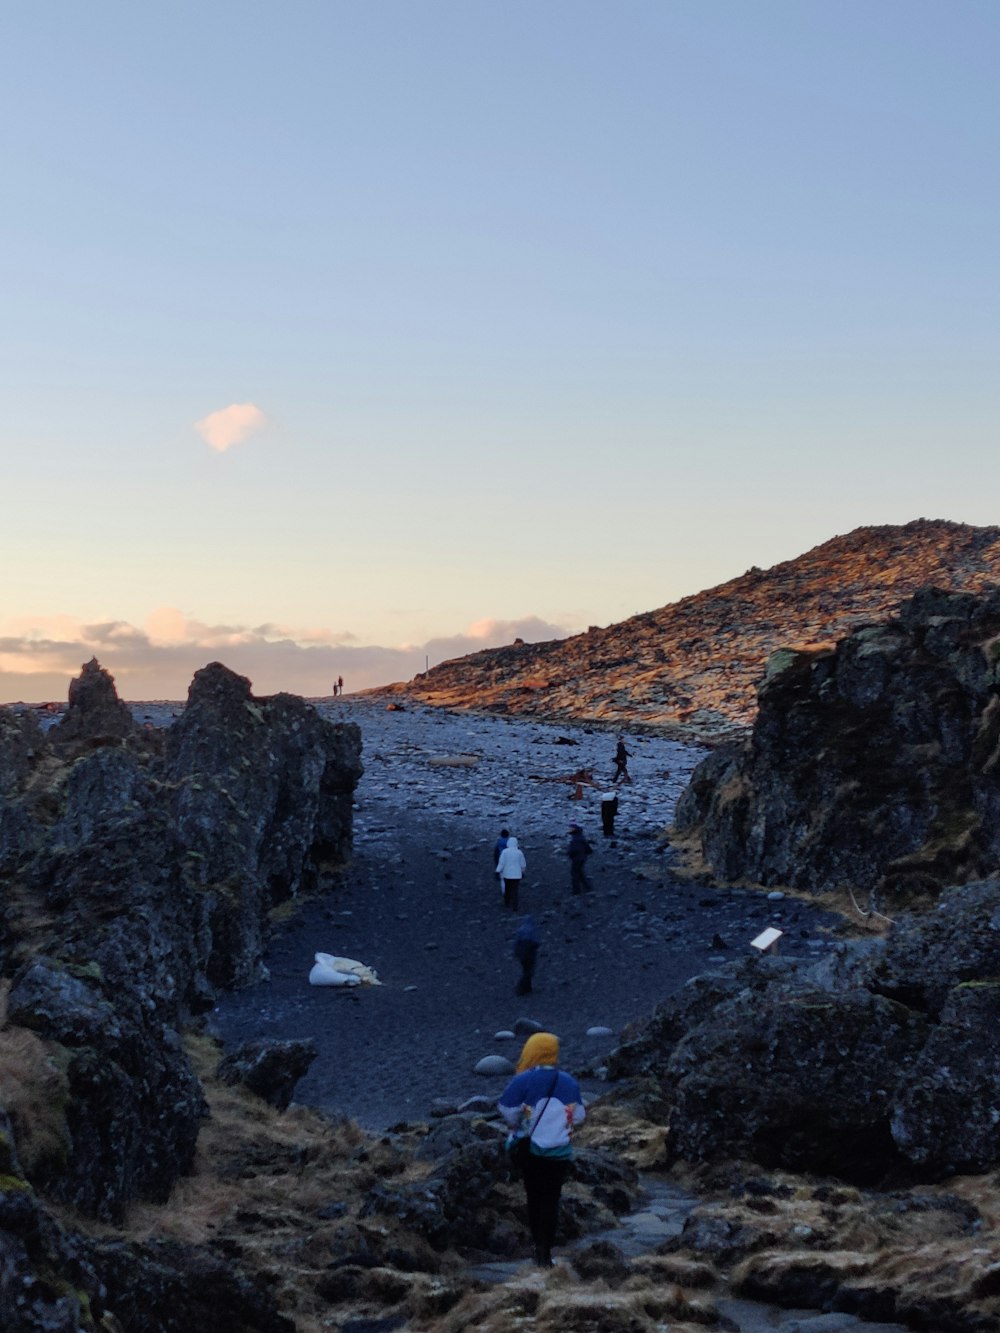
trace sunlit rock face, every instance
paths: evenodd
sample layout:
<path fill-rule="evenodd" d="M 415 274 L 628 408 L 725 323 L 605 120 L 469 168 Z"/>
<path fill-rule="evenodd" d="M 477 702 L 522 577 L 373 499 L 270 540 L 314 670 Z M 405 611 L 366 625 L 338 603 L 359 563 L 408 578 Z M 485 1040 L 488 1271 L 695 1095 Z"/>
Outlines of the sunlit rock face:
<path fill-rule="evenodd" d="M 190 1167 L 204 1103 L 177 1031 L 186 1018 L 211 1006 L 217 988 L 255 980 L 268 936 L 268 911 L 278 902 L 314 885 L 350 855 L 351 795 L 361 773 L 359 729 L 352 725 L 333 725 L 292 695 L 256 700 L 247 681 L 215 662 L 195 675 L 186 711 L 164 739 L 136 726 L 107 673 L 92 661 L 72 685 L 66 718 L 44 736 L 37 725 L 0 709 L 0 884 L 7 902 L 0 937 L 5 972 L 12 977 L 7 1019 L 43 1041 L 62 1082 L 51 1128 L 56 1150 L 38 1162 L 34 1182 L 77 1208 L 107 1220 L 118 1220 L 131 1198 L 165 1199 L 175 1179 Z"/>
<path fill-rule="evenodd" d="M 901 601 L 929 585 L 976 593 L 1000 582 L 1000 529 L 922 518 L 903 525 L 863 526 L 768 569 L 753 568 L 725 583 L 623 621 L 550 642 L 516 643 L 437 664 L 408 683 L 382 691 L 449 708 L 487 710 L 511 715 L 586 720 L 609 726 L 666 728 L 679 737 L 714 742 L 740 734 L 755 720 L 757 691 L 771 653 L 785 645 L 831 645 L 857 626 L 893 614 Z"/>
<path fill-rule="evenodd" d="M 709 866 L 719 877 L 824 891 L 848 885 L 857 890 L 878 890 L 883 905 L 899 906 L 951 884 L 981 877 L 1000 867 L 1000 732 L 1000 590 L 978 595 L 924 589 L 902 605 L 897 618 L 858 629 L 831 648 L 777 652 L 759 692 L 759 714 L 749 739 L 715 752 L 696 772 L 677 809 L 677 831 L 697 838 Z"/>

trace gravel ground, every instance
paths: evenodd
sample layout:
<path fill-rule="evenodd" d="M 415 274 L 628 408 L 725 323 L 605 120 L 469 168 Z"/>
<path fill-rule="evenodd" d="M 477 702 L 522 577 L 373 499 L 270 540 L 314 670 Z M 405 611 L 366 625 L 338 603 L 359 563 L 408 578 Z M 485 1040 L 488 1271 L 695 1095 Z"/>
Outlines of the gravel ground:
<path fill-rule="evenodd" d="M 627 737 L 632 783 L 622 788 L 615 839 L 602 837 L 598 810 L 600 786 L 571 801 L 576 786 L 560 779 L 583 767 L 607 782 L 613 771 L 614 736 L 605 732 L 416 708 L 390 713 L 380 703 L 348 697 L 316 705 L 363 727 L 365 775 L 356 792 L 354 859 L 330 894 L 308 901 L 276 933 L 266 960 L 270 979 L 222 999 L 210 1022 L 229 1047 L 253 1037 L 314 1037 L 320 1054 L 296 1091 L 297 1100 L 353 1117 L 370 1130 L 428 1116 L 436 1098 L 456 1103 L 478 1093 L 497 1096 L 507 1080 L 473 1073 L 478 1059 L 492 1053 L 515 1059 L 520 1043 L 495 1036 L 523 1015 L 561 1036 L 564 1065 L 578 1072 L 597 1069 L 616 1040 L 586 1035 L 594 1025 L 618 1030 L 699 973 L 751 952 L 748 941 L 769 924 L 786 931 L 783 952 L 816 955 L 829 948 L 832 917 L 788 898 L 773 902 L 757 892 L 711 890 L 671 874 L 672 851 L 659 840 L 692 768 L 705 751 L 655 737 Z M 543 938 L 533 995 L 520 1000 L 513 992 L 519 970 L 510 952 L 518 918 L 505 911 L 492 867 L 492 847 L 502 825 L 517 836 L 528 861 L 520 907 L 533 915 Z M 346 990 L 311 987 L 307 979 L 316 951 L 354 957 L 375 968 L 384 985 Z M 570 819 L 581 822 L 595 850 L 588 863 L 591 893 L 571 898 L 566 847 Z M 472 767 L 436 766 L 432 759 L 474 755 Z M 584 1091 L 595 1095 L 605 1084 L 583 1077 Z"/>

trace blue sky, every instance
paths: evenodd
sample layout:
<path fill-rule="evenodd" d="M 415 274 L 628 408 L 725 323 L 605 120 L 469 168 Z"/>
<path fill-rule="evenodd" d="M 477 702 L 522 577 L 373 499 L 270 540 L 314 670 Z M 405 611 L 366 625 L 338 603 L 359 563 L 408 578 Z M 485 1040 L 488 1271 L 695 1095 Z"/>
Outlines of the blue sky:
<path fill-rule="evenodd" d="M 1000 339 L 997 265 L 1000 9 L 994 2 L 705 0 L 304 3 L 44 3 L 0 2 L 0 131 L 5 201 L 0 214 L 0 472 L 5 590 L 0 617 L 0 699 L 59 697 L 81 661 L 95 651 L 128 697 L 182 696 L 193 670 L 215 656 L 251 676 L 257 689 L 325 693 L 338 670 L 351 686 L 407 677 L 429 657 L 609 623 L 796 554 L 856 525 L 934 517 L 993 524 Z"/>

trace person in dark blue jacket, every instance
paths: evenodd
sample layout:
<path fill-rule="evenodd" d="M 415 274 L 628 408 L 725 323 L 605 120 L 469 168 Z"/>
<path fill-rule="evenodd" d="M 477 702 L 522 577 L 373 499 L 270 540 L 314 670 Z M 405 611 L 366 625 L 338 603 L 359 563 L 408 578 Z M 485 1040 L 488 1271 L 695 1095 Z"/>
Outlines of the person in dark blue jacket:
<path fill-rule="evenodd" d="M 582 829 L 579 824 L 573 823 L 570 827 L 570 839 L 567 851 L 571 867 L 571 893 L 576 895 L 585 890 L 589 891 L 591 886 L 584 869 L 586 859 L 592 851 L 591 845 L 584 836 Z"/>
<path fill-rule="evenodd" d="M 521 965 L 521 975 L 514 990 L 517 995 L 532 994 L 532 981 L 538 952 L 541 942 L 538 930 L 531 916 L 526 915 L 518 929 L 513 946 L 513 954 Z"/>
<path fill-rule="evenodd" d="M 502 828 L 498 839 L 494 847 L 494 866 L 499 882 L 499 886 L 502 892 L 504 887 L 502 879 L 500 879 L 498 867 L 501 854 L 506 847 L 510 836 L 508 828 Z"/>
<path fill-rule="evenodd" d="M 586 1114 L 578 1082 L 571 1075 L 558 1069 L 559 1041 L 553 1033 L 539 1032 L 529 1037 L 525 1044 L 513 1078 L 501 1096 L 498 1108 L 514 1139 L 528 1138 L 528 1149 L 523 1168 L 528 1220 L 535 1248 L 535 1262 L 544 1267 L 551 1266 L 561 1192 L 572 1155 L 571 1136 L 574 1128 L 583 1122 Z"/>

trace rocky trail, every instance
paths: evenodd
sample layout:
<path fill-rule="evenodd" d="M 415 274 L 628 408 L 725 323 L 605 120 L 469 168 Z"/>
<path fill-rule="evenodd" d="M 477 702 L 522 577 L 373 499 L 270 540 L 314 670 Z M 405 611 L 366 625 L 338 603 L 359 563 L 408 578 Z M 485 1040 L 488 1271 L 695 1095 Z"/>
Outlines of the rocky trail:
<path fill-rule="evenodd" d="M 561 1035 L 565 1064 L 582 1073 L 599 1070 L 620 1029 L 697 974 L 752 952 L 749 941 L 768 925 L 784 930 L 786 953 L 819 957 L 836 943 L 836 917 L 793 898 L 738 890 L 718 891 L 672 873 L 673 854 L 661 837 L 701 749 L 650 736 L 629 737 L 631 784 L 622 787 L 615 838 L 601 835 L 598 807 L 603 785 L 583 786 L 583 800 L 570 800 L 578 785 L 562 779 L 581 769 L 610 777 L 615 738 L 589 729 L 449 714 L 422 708 L 398 712 L 345 697 L 327 711 L 362 725 L 365 773 L 355 793 L 355 857 L 334 894 L 307 902 L 278 932 L 267 955 L 268 980 L 221 998 L 211 1027 L 229 1044 L 256 1037 L 313 1037 L 320 1055 L 298 1087 L 297 1099 L 379 1130 L 478 1094 L 498 1095 L 506 1080 L 472 1072 L 481 1058 L 496 1053 L 515 1058 L 520 1043 L 509 1036 L 518 1017 L 531 1018 Z M 534 916 L 543 940 L 532 997 L 514 997 L 518 969 L 510 950 L 519 918 L 505 911 L 492 868 L 492 849 L 501 825 L 518 837 L 528 862 L 519 907 Z M 344 991 L 307 984 L 316 951 L 357 958 L 376 970 L 383 985 Z M 581 822 L 595 850 L 587 865 L 593 891 L 571 898 L 566 847 L 569 820 Z M 598 1078 L 583 1079 L 591 1096 L 605 1090 Z M 461 756 L 475 761 L 467 767 L 436 762 Z M 611 1029 L 612 1036 L 587 1036 L 595 1028 Z"/>
<path fill-rule="evenodd" d="M 588 1100 L 607 1092 L 601 1063 L 621 1029 L 691 977 L 751 951 L 749 941 L 768 924 L 784 930 L 786 952 L 814 958 L 836 946 L 836 918 L 793 898 L 711 888 L 673 873 L 673 854 L 661 837 L 701 749 L 656 737 L 629 737 L 631 784 L 622 788 L 615 839 L 601 837 L 598 805 L 605 783 L 582 786 L 564 779 L 581 769 L 609 777 L 614 738 L 588 728 L 456 715 L 417 707 L 388 712 L 380 702 L 347 698 L 321 708 L 363 727 L 365 773 L 356 793 L 354 860 L 331 897 L 309 901 L 278 931 L 267 956 L 269 979 L 223 999 L 211 1017 L 211 1028 L 230 1045 L 255 1037 L 313 1037 L 320 1055 L 297 1088 L 297 1100 L 355 1119 L 372 1130 L 444 1115 L 478 1095 L 494 1102 L 507 1077 L 473 1072 L 481 1057 L 498 1052 L 514 1060 L 521 1040 L 511 1035 L 517 1018 L 528 1017 L 560 1034 L 565 1064 L 579 1073 Z M 533 996 L 516 1000 L 510 945 L 517 919 L 505 911 L 492 873 L 492 847 L 501 824 L 517 835 L 529 861 L 520 903 L 539 923 L 544 942 Z M 604 1235 L 589 1235 L 561 1250 L 564 1257 L 604 1241 L 628 1261 L 678 1236 L 697 1199 L 662 1177 L 646 1176 L 641 1206 Z M 902 1333 L 902 1326 L 725 1297 L 717 1308 L 740 1333 Z M 308 986 L 308 973 L 316 950 L 355 957 L 376 968 L 384 985 L 343 991 Z M 595 849 L 587 868 L 594 888 L 579 899 L 570 898 L 564 845 L 570 819 L 582 823 Z M 541 1286 L 548 1275 L 522 1260 L 474 1264 L 468 1276 L 481 1282 Z"/>

